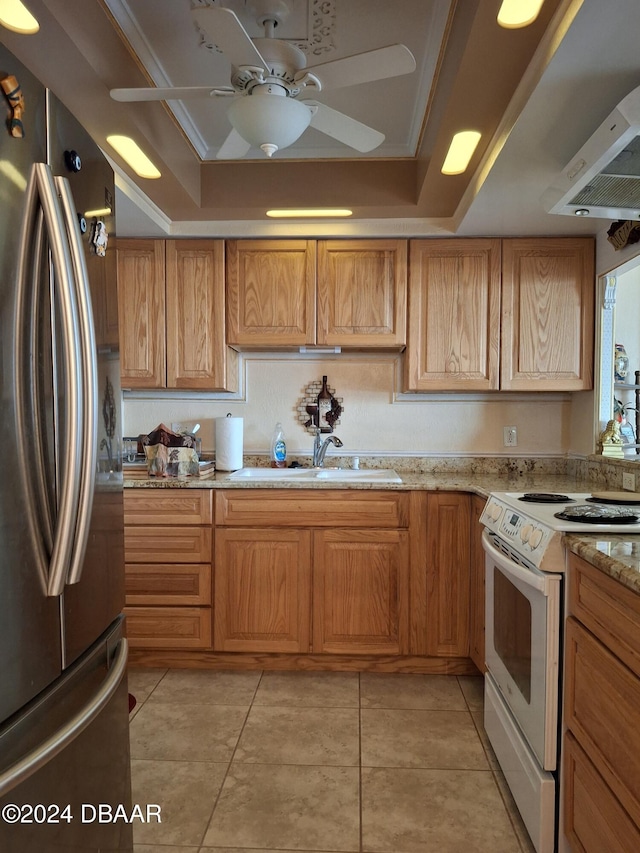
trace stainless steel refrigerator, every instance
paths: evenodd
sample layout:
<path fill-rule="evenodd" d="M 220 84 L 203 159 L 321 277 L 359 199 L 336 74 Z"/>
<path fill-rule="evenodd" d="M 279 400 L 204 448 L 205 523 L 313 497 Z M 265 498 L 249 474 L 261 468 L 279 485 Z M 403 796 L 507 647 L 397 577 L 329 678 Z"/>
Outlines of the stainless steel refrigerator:
<path fill-rule="evenodd" d="M 127 645 L 124 633 L 124 566 L 122 480 L 120 449 L 121 413 L 115 298 L 114 180 L 112 170 L 97 146 L 58 100 L 0 44 L 0 114 L 0 373 L 1 377 L 0 436 L 0 850 L 16 853 L 132 851 L 131 826 L 123 817 L 131 808 L 128 720 Z M 110 813 L 120 819 L 99 821 Z"/>

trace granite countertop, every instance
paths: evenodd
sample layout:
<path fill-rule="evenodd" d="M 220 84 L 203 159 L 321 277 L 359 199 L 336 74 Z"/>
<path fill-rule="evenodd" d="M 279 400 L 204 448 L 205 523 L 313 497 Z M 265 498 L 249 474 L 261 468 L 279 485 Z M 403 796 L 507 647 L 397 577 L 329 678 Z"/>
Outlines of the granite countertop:
<path fill-rule="evenodd" d="M 368 482 L 351 482 L 308 480 L 255 481 L 230 479 L 229 473 L 214 472 L 195 477 L 154 478 L 142 473 L 139 477 L 127 476 L 124 481 L 125 488 L 267 489 L 304 489 L 325 490 L 330 489 L 414 491 L 418 490 L 435 491 L 465 491 L 485 497 L 492 491 L 524 491 L 528 490 L 562 492 L 591 492 L 593 485 L 572 476 L 543 474 L 450 472 L 434 473 L 408 472 L 398 471 L 402 483 Z"/>
<path fill-rule="evenodd" d="M 598 534 L 586 535 L 567 534 L 564 538 L 565 545 L 571 551 L 636 593 L 640 594 L 640 536 L 616 534 Z"/>

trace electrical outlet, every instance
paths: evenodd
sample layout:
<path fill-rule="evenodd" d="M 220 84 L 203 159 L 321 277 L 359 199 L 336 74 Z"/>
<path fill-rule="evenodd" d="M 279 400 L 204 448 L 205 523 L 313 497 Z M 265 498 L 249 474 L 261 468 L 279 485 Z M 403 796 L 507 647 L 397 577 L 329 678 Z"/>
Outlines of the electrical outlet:
<path fill-rule="evenodd" d="M 635 473 L 622 473 L 622 484 L 624 490 L 635 491 Z"/>
<path fill-rule="evenodd" d="M 517 446 L 518 442 L 517 437 L 517 428 L 514 426 L 504 426 L 503 429 L 503 439 L 505 447 L 513 447 Z"/>

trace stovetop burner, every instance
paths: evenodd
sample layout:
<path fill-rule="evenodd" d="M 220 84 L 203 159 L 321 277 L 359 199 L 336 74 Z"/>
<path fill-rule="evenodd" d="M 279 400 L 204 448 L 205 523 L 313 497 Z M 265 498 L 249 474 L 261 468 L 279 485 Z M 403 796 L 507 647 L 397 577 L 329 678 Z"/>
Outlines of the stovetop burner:
<path fill-rule="evenodd" d="M 561 512 L 555 513 L 554 516 L 559 519 L 578 523 L 620 525 L 637 523 L 640 518 L 636 512 L 624 507 L 592 503 L 567 507 Z"/>
<path fill-rule="evenodd" d="M 524 493 L 518 500 L 531 503 L 541 503 L 548 504 L 573 502 L 575 500 L 566 495 L 551 493 Z"/>

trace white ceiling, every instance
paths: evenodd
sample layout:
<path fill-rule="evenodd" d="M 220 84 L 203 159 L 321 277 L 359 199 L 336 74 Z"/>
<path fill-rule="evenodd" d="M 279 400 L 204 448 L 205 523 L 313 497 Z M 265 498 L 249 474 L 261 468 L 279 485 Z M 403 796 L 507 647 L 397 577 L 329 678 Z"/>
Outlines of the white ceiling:
<path fill-rule="evenodd" d="M 313 130 L 306 131 L 299 142 L 270 161 L 254 150 L 245 161 L 217 162 L 214 155 L 229 131 L 226 98 L 176 104 L 116 104 L 109 96 L 109 88 L 152 85 L 228 85 L 229 63 L 221 53 L 201 47 L 190 9 L 211 0 L 26 0 L 42 24 L 38 36 L 18 36 L 3 30 L 2 41 L 62 98 L 112 158 L 117 170 L 117 229 L 122 236 L 224 236 L 328 234 L 472 235 L 596 233 L 609 223 L 546 214 L 540 199 L 544 190 L 601 121 L 640 80 L 636 0 L 546 0 L 537 26 L 516 31 L 501 31 L 494 23 L 499 0 L 295 0 L 295 40 L 299 45 L 310 22 L 322 22 L 318 53 L 308 49 L 309 66 L 400 41 L 416 56 L 417 70 L 411 75 L 318 94 L 317 99 L 386 133 L 384 145 L 365 156 Z M 446 179 L 438 171 L 451 129 L 466 122 L 487 125 L 482 146 L 465 175 Z M 338 203 L 354 207 L 354 220 L 344 223 L 274 224 L 263 217 L 267 206 L 322 205 Z M 164 177 L 156 182 L 137 179 L 105 144 L 107 132 L 132 134 L 159 165 Z M 258 36 L 244 10 L 244 0 L 224 0 Z"/>

